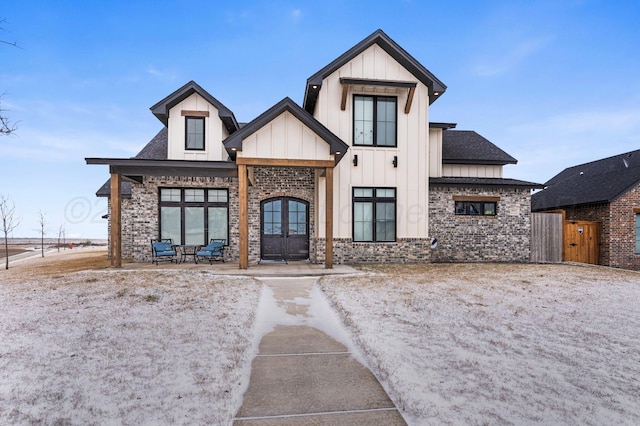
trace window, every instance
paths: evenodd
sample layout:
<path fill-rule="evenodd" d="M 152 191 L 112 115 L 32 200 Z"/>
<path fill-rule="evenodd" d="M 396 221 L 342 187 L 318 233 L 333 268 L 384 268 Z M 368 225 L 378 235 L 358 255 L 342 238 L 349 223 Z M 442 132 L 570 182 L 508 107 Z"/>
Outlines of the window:
<path fill-rule="evenodd" d="M 354 95 L 354 127 L 353 144 L 363 146 L 377 146 L 396 147 L 397 114 L 396 97 L 368 96 Z"/>
<path fill-rule="evenodd" d="M 185 150 L 205 150 L 204 130 L 205 124 L 204 117 L 185 117 Z"/>
<path fill-rule="evenodd" d="M 636 213 L 635 215 L 636 235 L 636 249 L 635 253 L 640 255 L 640 213 Z"/>
<path fill-rule="evenodd" d="M 353 241 L 358 242 L 392 242 L 396 240 L 396 190 L 393 188 L 353 188 Z"/>
<path fill-rule="evenodd" d="M 458 215 L 486 216 L 495 216 L 497 213 L 497 203 L 494 201 L 486 202 L 488 201 L 455 201 L 455 214 Z"/>
<path fill-rule="evenodd" d="M 175 244 L 189 244 L 196 245 L 207 244 L 210 239 L 224 239 L 228 245 L 228 189 L 174 188 L 161 188 L 159 205 L 160 227 L 160 238 L 171 238 Z"/>

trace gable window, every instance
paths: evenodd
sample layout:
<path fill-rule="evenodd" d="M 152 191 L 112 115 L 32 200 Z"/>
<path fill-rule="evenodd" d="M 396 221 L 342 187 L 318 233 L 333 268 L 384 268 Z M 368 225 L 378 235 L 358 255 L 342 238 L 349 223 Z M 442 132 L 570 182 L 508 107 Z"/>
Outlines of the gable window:
<path fill-rule="evenodd" d="M 497 213 L 497 203 L 494 201 L 455 201 L 455 214 L 458 215 L 485 216 L 495 216 Z"/>
<path fill-rule="evenodd" d="M 396 240 L 396 192 L 395 188 L 353 188 L 353 242 L 392 242 Z"/>
<path fill-rule="evenodd" d="M 160 222 L 160 238 L 171 238 L 175 244 L 202 245 L 207 243 L 212 239 L 224 239 L 228 245 L 228 189 L 174 188 L 160 188 L 159 212 Z"/>
<path fill-rule="evenodd" d="M 185 150 L 205 150 L 205 117 L 185 117 Z"/>
<path fill-rule="evenodd" d="M 379 96 L 354 95 L 354 105 L 353 126 L 354 130 L 353 139 L 354 146 L 372 146 L 397 147 L 396 137 L 397 133 L 397 101 L 395 97 Z"/>

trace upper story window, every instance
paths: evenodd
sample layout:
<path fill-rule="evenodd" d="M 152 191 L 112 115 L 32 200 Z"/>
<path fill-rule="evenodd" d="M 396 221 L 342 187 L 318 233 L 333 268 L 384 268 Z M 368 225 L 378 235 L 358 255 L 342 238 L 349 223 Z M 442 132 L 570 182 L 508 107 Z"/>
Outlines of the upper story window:
<path fill-rule="evenodd" d="M 205 150 L 205 117 L 185 117 L 185 150 Z"/>
<path fill-rule="evenodd" d="M 353 145 L 358 146 L 368 146 L 397 147 L 396 137 L 397 133 L 397 101 L 396 97 L 378 96 L 354 95 L 354 126 Z"/>

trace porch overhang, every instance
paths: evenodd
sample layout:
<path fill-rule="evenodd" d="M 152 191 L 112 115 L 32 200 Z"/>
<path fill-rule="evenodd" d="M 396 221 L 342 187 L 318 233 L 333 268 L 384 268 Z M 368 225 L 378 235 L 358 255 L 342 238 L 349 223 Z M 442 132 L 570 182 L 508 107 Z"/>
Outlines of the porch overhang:
<path fill-rule="evenodd" d="M 209 176 L 228 177 L 233 177 L 237 176 L 237 166 L 234 162 L 226 161 L 197 161 L 175 160 L 151 160 L 112 158 L 85 158 L 86 164 L 91 165 L 108 165 L 111 174 L 118 174 L 127 179 L 141 182 L 142 176 L 180 176 L 203 177 Z"/>

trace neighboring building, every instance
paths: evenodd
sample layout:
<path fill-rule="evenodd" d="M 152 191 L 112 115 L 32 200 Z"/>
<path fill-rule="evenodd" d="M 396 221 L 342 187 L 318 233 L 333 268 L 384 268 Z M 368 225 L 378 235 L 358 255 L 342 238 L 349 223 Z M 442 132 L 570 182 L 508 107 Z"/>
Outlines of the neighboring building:
<path fill-rule="evenodd" d="M 534 194 L 532 198 L 532 211 L 564 210 L 567 220 L 600 222 L 601 226 L 599 264 L 626 269 L 640 270 L 640 150 L 638 150 L 565 169 L 546 183 L 544 190 Z"/>
<path fill-rule="evenodd" d="M 203 244 L 212 238 L 224 238 L 229 243 L 224 255 L 244 268 L 261 260 L 307 260 L 331 267 L 333 263 L 445 261 L 529 261 L 530 193 L 537 184 L 503 178 L 502 167 L 517 161 L 475 132 L 451 130 L 456 124 L 429 123 L 429 107 L 446 89 L 445 85 L 379 29 L 308 79 L 302 107 L 287 97 L 252 121 L 241 126 L 231 111 L 192 80 L 150 108 L 164 127 L 134 159 L 86 158 L 88 164 L 110 165 L 111 178 L 96 195 L 109 197 L 112 258 L 150 261 L 150 239 L 162 237 L 183 244 Z M 438 249 L 432 250 L 433 237 L 438 239 Z"/>

